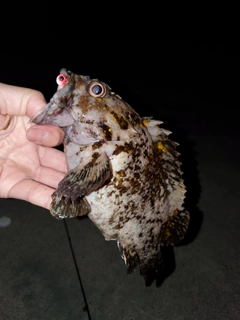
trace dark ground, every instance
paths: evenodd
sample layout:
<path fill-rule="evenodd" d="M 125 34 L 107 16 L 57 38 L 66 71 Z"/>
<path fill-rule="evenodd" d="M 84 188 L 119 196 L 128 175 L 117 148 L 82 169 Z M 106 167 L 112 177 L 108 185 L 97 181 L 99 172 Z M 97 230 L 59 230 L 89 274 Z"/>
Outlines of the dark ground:
<path fill-rule="evenodd" d="M 34 60 L 20 54 L 0 54 L 0 82 L 33 88 L 42 91 L 48 101 L 56 90 L 55 79 L 61 67 L 65 67 L 77 73 L 100 79 L 107 83 L 143 116 L 152 116 L 164 122 L 163 127 L 173 132 L 171 138 L 180 143 L 179 149 L 187 190 L 186 206 L 191 213 L 191 225 L 183 243 L 166 253 L 167 271 L 162 282 L 146 288 L 138 270 L 129 277 L 115 243 L 106 242 L 98 230 L 88 218 L 59 221 L 51 217 L 48 211 L 25 202 L 11 199 L 0 199 L 0 218 L 5 216 L 12 220 L 9 226 L 0 228 L 0 319 L 25 320 L 69 320 L 85 319 L 100 320 L 104 319 L 171 320 L 240 320 L 240 257 L 239 253 L 240 233 L 240 187 L 239 104 L 239 48 L 234 45 L 190 45 L 157 51 L 149 45 L 147 55 L 142 53 L 140 44 L 126 53 L 123 46 L 117 52 L 109 48 L 100 54 L 96 46 L 93 51 L 64 53 L 64 46 L 54 48 L 48 57 L 49 48 L 39 49 L 45 59 Z"/>

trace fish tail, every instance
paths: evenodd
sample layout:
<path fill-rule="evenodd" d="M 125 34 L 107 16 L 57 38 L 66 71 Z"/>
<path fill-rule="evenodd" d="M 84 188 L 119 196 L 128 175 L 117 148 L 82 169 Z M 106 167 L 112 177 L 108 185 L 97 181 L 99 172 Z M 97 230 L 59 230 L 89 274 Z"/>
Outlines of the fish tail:
<path fill-rule="evenodd" d="M 144 277 L 145 283 L 145 284 L 147 287 L 152 285 L 153 282 L 159 278 L 159 275 L 161 275 L 163 271 L 163 259 L 160 247 L 158 251 L 149 258 L 142 258 L 142 260 L 140 256 L 140 272 L 143 277 Z"/>
<path fill-rule="evenodd" d="M 135 251 L 130 248 L 123 245 L 119 242 L 117 242 L 121 256 L 124 259 L 127 270 L 128 275 L 129 274 L 133 273 L 136 269 L 139 264 L 140 269 L 140 273 L 144 278 L 146 287 L 151 286 L 151 285 L 158 277 L 161 273 L 163 269 L 163 260 L 160 247 L 158 251 L 157 252 L 149 258 L 140 255 Z"/>

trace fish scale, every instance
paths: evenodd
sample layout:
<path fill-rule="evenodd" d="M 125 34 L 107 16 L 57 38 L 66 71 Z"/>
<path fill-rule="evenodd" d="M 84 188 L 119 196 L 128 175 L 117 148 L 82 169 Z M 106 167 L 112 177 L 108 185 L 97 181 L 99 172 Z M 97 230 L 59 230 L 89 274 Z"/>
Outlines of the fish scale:
<path fill-rule="evenodd" d="M 51 124 L 62 128 L 65 133 L 64 142 L 64 150 L 69 170 L 53 194 L 50 212 L 56 219 L 71 218 L 82 215 L 87 215 L 99 229 L 102 233 L 106 240 L 116 240 L 121 256 L 124 260 L 128 273 L 132 273 L 138 266 L 147 286 L 151 285 L 162 270 L 163 259 L 161 250 L 162 246 L 173 246 L 182 240 L 187 230 L 190 217 L 188 211 L 184 209 L 185 187 L 182 177 L 181 164 L 178 159 L 179 153 L 175 150 L 178 144 L 169 139 L 170 131 L 161 128 L 162 122 L 148 117 L 143 118 L 127 103 L 119 96 L 112 92 L 109 86 L 99 80 L 79 75 L 62 68 L 57 79 L 58 89 L 46 107 L 30 120 L 36 124 Z"/>

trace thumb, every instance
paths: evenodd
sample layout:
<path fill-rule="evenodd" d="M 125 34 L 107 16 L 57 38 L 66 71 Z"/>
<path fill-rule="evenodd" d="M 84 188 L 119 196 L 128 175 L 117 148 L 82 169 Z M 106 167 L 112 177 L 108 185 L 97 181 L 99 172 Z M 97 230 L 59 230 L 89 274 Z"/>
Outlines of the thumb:
<path fill-rule="evenodd" d="M 26 115 L 31 118 L 36 112 L 43 108 L 46 103 L 45 99 L 42 93 L 36 90 L 31 89 L 27 88 L 9 85 L 4 84 L 0 82 L 0 114 L 3 115 L 22 115 L 22 116 Z"/>

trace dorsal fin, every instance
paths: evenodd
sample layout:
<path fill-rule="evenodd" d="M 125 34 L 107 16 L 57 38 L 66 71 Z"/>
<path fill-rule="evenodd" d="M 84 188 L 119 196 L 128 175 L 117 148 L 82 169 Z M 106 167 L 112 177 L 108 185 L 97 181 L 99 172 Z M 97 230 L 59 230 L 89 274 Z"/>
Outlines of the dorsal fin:
<path fill-rule="evenodd" d="M 173 213 L 177 209 L 180 211 L 184 209 L 183 206 L 186 191 L 184 183 L 182 176 L 181 163 L 178 158 L 180 154 L 176 149 L 179 144 L 169 139 L 168 137 L 171 132 L 160 127 L 162 123 L 161 121 L 154 120 L 148 117 L 149 118 L 143 118 L 143 123 L 147 128 L 153 140 L 155 149 L 158 156 L 160 157 L 162 165 L 164 178 L 169 192 L 170 210 L 168 211 Z"/>

